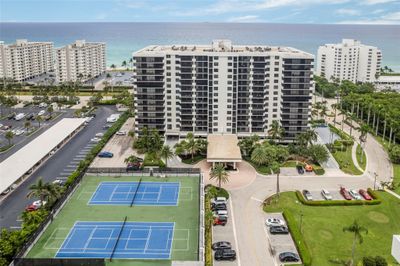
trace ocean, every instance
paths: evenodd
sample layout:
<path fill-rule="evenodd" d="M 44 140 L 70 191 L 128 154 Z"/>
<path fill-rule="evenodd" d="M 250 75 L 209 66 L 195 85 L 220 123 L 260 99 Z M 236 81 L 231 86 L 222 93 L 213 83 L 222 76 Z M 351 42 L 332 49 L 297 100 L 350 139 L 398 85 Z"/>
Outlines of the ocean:
<path fill-rule="evenodd" d="M 0 23 L 0 40 L 10 44 L 17 39 L 27 39 L 33 41 L 52 41 L 56 47 L 71 43 L 78 39 L 84 39 L 88 41 L 98 41 L 107 43 L 107 66 L 114 64 L 120 67 L 122 60 L 129 60 L 132 53 L 148 45 L 161 44 L 209 44 L 214 39 L 230 39 L 235 44 L 253 44 L 283 46 L 289 46 L 306 51 L 315 55 L 319 46 L 328 43 L 338 43 L 343 38 L 351 38 L 358 39 L 363 43 L 379 47 L 382 51 L 383 57 L 383 66 L 386 65 L 396 71 L 400 71 L 400 26 L 396 25 L 328 25 L 306 24 L 278 24 L 256 23 L 133 23 Z"/>

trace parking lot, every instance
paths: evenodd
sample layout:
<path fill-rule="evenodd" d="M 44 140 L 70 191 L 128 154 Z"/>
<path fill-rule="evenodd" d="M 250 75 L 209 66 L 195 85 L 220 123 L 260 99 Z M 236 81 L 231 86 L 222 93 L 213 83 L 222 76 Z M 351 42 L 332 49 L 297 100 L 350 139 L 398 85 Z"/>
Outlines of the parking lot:
<path fill-rule="evenodd" d="M 227 208 L 228 214 L 228 221 L 225 226 L 219 225 L 213 226 L 212 235 L 213 240 L 212 243 L 218 242 L 221 241 L 227 241 L 231 243 L 232 247 L 232 249 L 236 251 L 236 253 L 237 257 L 235 261 L 216 261 L 214 258 L 214 262 L 213 265 L 233 265 L 231 266 L 239 265 L 239 252 L 236 246 L 234 234 L 233 221 L 233 217 L 231 212 L 232 208 L 231 204 L 231 200 L 228 200 Z"/>
<path fill-rule="evenodd" d="M 283 252 L 292 252 L 298 255 L 299 255 L 296 248 L 295 244 L 291 236 L 291 234 L 280 234 L 274 235 L 269 232 L 269 228 L 265 225 L 265 220 L 268 218 L 277 218 L 283 221 L 285 221 L 282 214 L 280 213 L 265 213 L 264 216 L 264 220 L 262 221 L 264 224 L 265 229 L 271 249 L 271 253 L 275 255 L 275 258 L 276 262 L 279 262 L 279 254 Z M 298 262 L 294 263 L 297 264 L 301 264 Z M 286 262 L 285 265 L 290 263 Z"/>
<path fill-rule="evenodd" d="M 72 112 L 67 110 L 57 111 L 53 111 L 51 120 L 45 120 L 46 116 L 49 115 L 46 108 L 41 108 L 37 106 L 30 106 L 19 108 L 11 108 L 4 112 L 4 117 L 0 121 L 1 126 L 0 131 L 0 147 L 4 147 L 8 145 L 8 141 L 5 135 L 8 131 L 12 131 L 14 135 L 10 141 L 14 144 L 14 147 L 6 152 L 0 155 L 0 161 L 4 159 L 4 154 L 10 152 L 8 151 L 14 150 L 17 146 L 29 141 L 40 131 L 40 132 L 45 129 L 54 124 L 62 118 L 67 116 Z M 42 116 L 43 120 L 40 124 L 40 129 L 39 126 L 39 122 L 34 119 L 27 120 L 27 116 L 32 113 L 33 119 L 40 111 L 44 112 Z M 18 120 L 13 119 L 6 117 L 12 113 L 24 113 L 25 115 L 22 119 Z M 28 127 L 24 124 L 29 121 L 30 125 Z"/>
<path fill-rule="evenodd" d="M 321 190 L 316 191 L 314 190 L 309 190 L 310 194 L 312 195 L 312 199 L 313 201 L 317 201 L 321 200 L 322 201 L 327 200 L 322 196 L 321 191 Z M 333 200 L 345 200 L 343 196 L 341 194 L 339 189 L 335 190 L 329 190 L 330 195 L 331 193 L 332 199 Z M 348 191 L 354 188 L 346 188 Z M 354 189 L 358 192 L 359 189 L 357 188 Z M 360 200 L 365 200 L 362 196 L 362 199 Z"/>
<path fill-rule="evenodd" d="M 125 158 L 129 157 L 130 155 L 134 155 L 138 157 L 143 157 L 143 155 L 138 155 L 132 148 L 133 141 L 132 137 L 128 136 L 128 132 L 132 130 L 134 126 L 134 118 L 129 118 L 123 125 L 120 130 L 126 132 L 126 135 L 119 135 L 115 134 L 109 141 L 105 146 L 102 151 L 105 151 L 113 153 L 113 158 L 104 158 L 96 157 L 92 163 L 90 167 L 126 167 L 126 163 L 124 162 Z"/>

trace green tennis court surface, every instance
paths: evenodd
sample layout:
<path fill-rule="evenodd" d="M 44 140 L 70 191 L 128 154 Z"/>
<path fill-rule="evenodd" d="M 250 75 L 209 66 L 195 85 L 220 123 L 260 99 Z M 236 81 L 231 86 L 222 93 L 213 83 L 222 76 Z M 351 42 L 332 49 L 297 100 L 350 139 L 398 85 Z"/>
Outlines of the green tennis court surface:
<path fill-rule="evenodd" d="M 43 234 L 26 257 L 39 258 L 51 258 L 55 257 L 73 228 L 75 223 L 79 221 L 92 222 L 120 222 L 127 216 L 127 223 L 132 222 L 142 222 L 175 223 L 170 254 L 170 259 L 145 260 L 135 259 L 120 259 L 114 258 L 112 262 L 106 261 L 111 265 L 150 265 L 159 266 L 170 265 L 170 260 L 198 260 L 199 209 L 199 177 L 170 177 L 166 178 L 144 177 L 141 182 L 166 182 L 179 182 L 180 185 L 177 206 L 141 206 L 139 205 L 131 207 L 127 205 L 90 205 L 89 202 L 101 182 L 128 182 L 126 181 L 138 182 L 140 177 L 126 177 L 86 176 L 70 199 Z"/>

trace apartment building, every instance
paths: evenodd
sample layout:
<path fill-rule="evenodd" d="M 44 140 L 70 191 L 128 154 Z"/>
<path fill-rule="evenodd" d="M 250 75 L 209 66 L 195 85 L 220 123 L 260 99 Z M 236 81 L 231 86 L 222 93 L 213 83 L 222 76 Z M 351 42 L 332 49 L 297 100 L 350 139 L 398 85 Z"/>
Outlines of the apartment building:
<path fill-rule="evenodd" d="M 133 54 L 135 69 L 134 93 L 136 109 L 136 133 L 144 127 L 155 128 L 169 137 L 183 136 L 192 131 L 196 136 L 206 136 L 213 133 L 225 133 L 236 134 L 240 137 L 255 134 L 265 137 L 272 122 L 277 119 L 285 130 L 285 140 L 294 139 L 297 134 L 309 128 L 311 97 L 314 88 L 312 80 L 313 55 L 288 47 L 276 47 L 252 45 L 234 45 L 228 40 L 214 40 L 211 45 L 195 45 L 149 46 Z"/>
<path fill-rule="evenodd" d="M 57 81 L 60 82 L 72 82 L 79 81 L 84 82 L 90 79 L 105 73 L 106 69 L 106 43 L 88 42 L 84 40 L 77 40 L 75 43 L 56 49 L 56 61 L 55 65 Z"/>
<path fill-rule="evenodd" d="M 400 75 L 380 75 L 376 81 L 375 82 L 375 87 L 378 91 L 387 90 L 393 90 L 399 92 L 400 92 Z"/>
<path fill-rule="evenodd" d="M 53 42 L 29 42 L 25 39 L 19 39 L 13 44 L 5 44 L 4 42 L 0 42 L 0 77 L 5 78 L 12 79 L 16 81 L 25 81 L 53 70 Z"/>
<path fill-rule="evenodd" d="M 380 74 L 380 69 L 382 56 L 381 52 L 377 47 L 361 44 L 361 42 L 353 39 L 343 39 L 341 44 L 327 44 L 319 47 L 317 58 L 317 75 L 325 77 L 331 81 L 332 77 L 341 80 L 349 80 L 353 82 L 374 82 L 376 78 L 376 73 Z"/>

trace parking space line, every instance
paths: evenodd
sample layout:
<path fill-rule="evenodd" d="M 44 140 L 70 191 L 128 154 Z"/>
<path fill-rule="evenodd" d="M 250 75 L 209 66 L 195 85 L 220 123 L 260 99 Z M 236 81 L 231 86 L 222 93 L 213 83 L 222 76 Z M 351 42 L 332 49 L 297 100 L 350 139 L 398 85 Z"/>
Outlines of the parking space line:
<path fill-rule="evenodd" d="M 239 249 L 237 237 L 235 222 L 234 217 L 234 213 L 232 203 L 231 196 L 229 197 L 229 201 L 231 216 L 232 224 L 234 237 L 236 249 L 237 258 L 238 266 L 241 266 L 239 251 Z"/>

